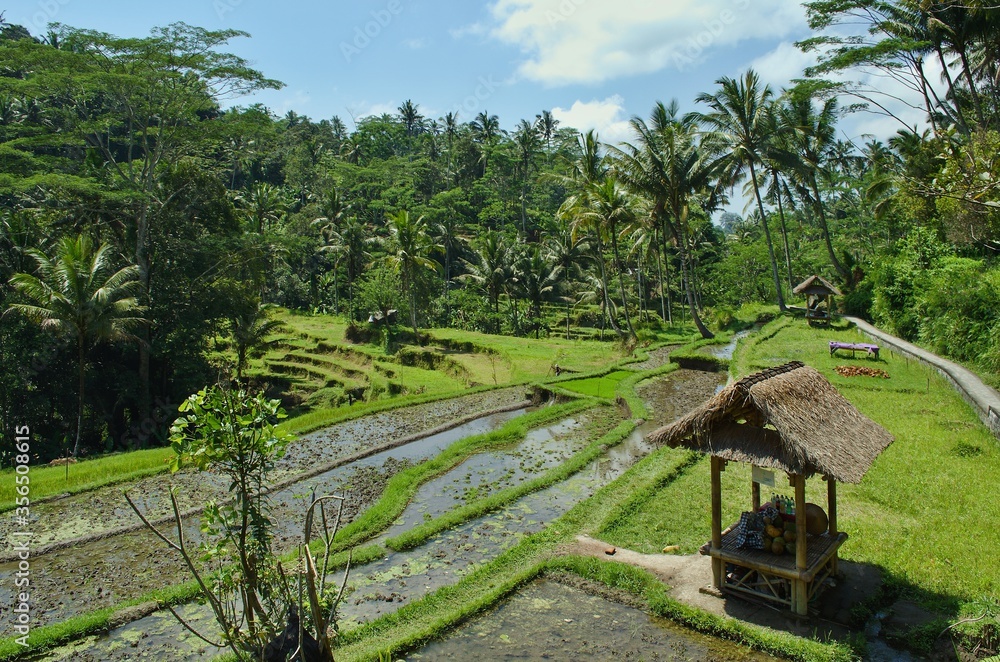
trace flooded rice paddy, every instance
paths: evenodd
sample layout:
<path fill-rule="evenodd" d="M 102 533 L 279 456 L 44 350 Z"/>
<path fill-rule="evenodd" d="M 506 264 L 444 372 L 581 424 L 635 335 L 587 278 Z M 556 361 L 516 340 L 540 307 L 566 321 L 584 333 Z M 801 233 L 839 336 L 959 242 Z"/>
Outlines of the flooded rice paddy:
<path fill-rule="evenodd" d="M 652 450 L 643 437 L 659 424 L 671 420 L 707 397 L 726 379 L 723 374 L 683 370 L 640 387 L 640 395 L 655 406 L 652 420 L 574 476 L 548 488 L 529 494 L 501 509 L 439 534 L 414 550 L 388 553 L 377 561 L 352 570 L 347 596 L 339 612 L 344 629 L 378 618 L 447 585 L 516 544 L 522 537 L 540 530 L 623 473 Z M 379 539 L 394 536 L 465 503 L 528 480 L 566 461 L 589 443 L 585 413 L 530 432 L 526 439 L 509 449 L 486 452 L 472 456 L 451 471 L 423 485 L 400 518 Z M 171 566 L 160 543 L 137 535 L 123 546 L 122 540 L 96 541 L 92 549 L 67 549 L 62 560 L 54 551 L 48 587 L 37 589 L 43 594 L 77 586 L 80 595 L 68 592 L 50 601 L 46 617 L 51 623 L 100 606 L 109 606 L 151 588 L 140 576 L 160 586 L 185 580 L 182 567 Z M 289 541 L 298 535 L 304 505 L 300 497 L 315 488 L 320 494 L 383 481 L 401 466 L 431 458 L 459 438 L 498 427 L 523 410 L 483 418 L 453 430 L 343 466 L 274 495 L 287 525 L 280 528 L 279 537 Z M 185 631 L 167 611 L 159 611 L 100 636 L 89 638 L 33 659 L 56 660 L 208 659 L 221 652 Z M 193 604 L 181 607 L 185 618 L 208 634 L 217 631 L 209 609 Z M 121 588 L 110 578 L 141 558 L 142 567 L 132 574 L 136 585 Z M 581 645 L 568 660 L 590 655 L 586 643 Z M 107 597 L 98 586 L 115 586 L 114 593 Z M 356 513 L 372 502 L 361 499 L 354 509 Z M 565 600 L 567 610 L 580 601 Z M 659 659 L 708 659 L 695 656 Z M 0 567 L 0 581 L 10 568 Z M 605 638 L 594 635 L 593 644 Z"/>

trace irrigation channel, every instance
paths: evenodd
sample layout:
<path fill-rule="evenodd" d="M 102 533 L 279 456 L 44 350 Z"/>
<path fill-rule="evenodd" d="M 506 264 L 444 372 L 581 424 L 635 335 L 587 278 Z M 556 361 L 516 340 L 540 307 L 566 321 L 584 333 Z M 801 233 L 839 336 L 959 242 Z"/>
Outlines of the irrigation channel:
<path fill-rule="evenodd" d="M 344 630 L 380 617 L 456 581 L 472 568 L 494 558 L 526 535 L 535 533 L 626 471 L 652 450 L 643 437 L 658 425 L 680 415 L 709 396 L 724 382 L 725 374 L 681 370 L 645 385 L 639 394 L 653 405 L 654 417 L 585 468 L 563 481 L 524 496 L 498 511 L 467 521 L 429 539 L 417 548 L 396 553 L 387 548 L 380 560 L 352 569 L 348 596 L 340 608 L 340 624 Z M 567 460 L 615 423 L 601 406 L 534 430 L 512 448 L 475 454 L 444 475 L 423 484 L 398 520 L 374 542 L 380 543 L 463 504 L 530 479 Z M 44 563 L 51 584 L 37 592 L 52 592 L 53 599 L 44 617 L 53 623 L 96 607 L 93 600 L 76 598 L 71 586 L 112 585 L 118 592 L 106 601 L 113 604 L 156 587 L 185 580 L 182 567 L 147 532 L 137 531 L 50 553 Z M 303 503 L 299 497 L 314 488 L 320 493 L 349 489 L 360 483 L 379 482 L 402 466 L 432 457 L 458 439 L 500 427 L 505 422 L 525 412 L 520 409 L 475 420 L 462 426 L 348 464 L 274 494 L 275 505 L 292 525 L 280 527 L 278 539 L 293 540 L 299 533 Z M 31 659 L 56 660 L 209 659 L 221 652 L 185 631 L 168 611 L 160 610 L 99 636 L 88 637 Z M 212 637 L 217 631 L 210 610 L 193 602 L 177 609 L 190 624 Z M 123 565 L 141 561 L 144 567 L 133 583 L 121 588 L 111 580 Z M 599 419 L 604 414 L 604 429 L 594 432 L 593 419 Z M 352 516 L 370 503 L 357 503 Z M 648 618 L 636 610 L 633 618 Z M 10 573 L 6 565 L 0 573 Z"/>

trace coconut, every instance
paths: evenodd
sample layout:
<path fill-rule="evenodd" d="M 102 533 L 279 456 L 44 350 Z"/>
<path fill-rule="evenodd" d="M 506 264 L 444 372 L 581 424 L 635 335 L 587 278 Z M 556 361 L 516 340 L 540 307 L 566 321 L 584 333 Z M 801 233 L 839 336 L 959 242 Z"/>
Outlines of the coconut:
<path fill-rule="evenodd" d="M 829 524 L 829 518 L 825 512 L 819 505 L 812 503 L 807 503 L 805 506 L 807 532 L 812 535 L 821 535 L 827 531 Z"/>

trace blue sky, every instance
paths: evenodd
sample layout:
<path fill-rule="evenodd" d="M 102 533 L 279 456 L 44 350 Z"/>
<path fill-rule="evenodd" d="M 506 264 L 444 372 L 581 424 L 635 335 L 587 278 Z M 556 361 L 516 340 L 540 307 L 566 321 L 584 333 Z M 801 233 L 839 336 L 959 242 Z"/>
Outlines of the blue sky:
<path fill-rule="evenodd" d="M 463 122 L 484 110 L 498 115 L 505 129 L 548 108 L 566 126 L 598 129 L 603 139 L 612 142 L 628 138 L 627 121 L 632 115 L 647 115 L 655 101 L 677 98 L 684 110 L 692 110 L 697 93 L 712 90 L 719 76 L 736 76 L 752 65 L 777 91 L 811 61 L 791 44 L 809 34 L 804 10 L 796 0 L 469 0 L 381 0 L 277 3 L 260 0 L 176 0 L 152 3 L 117 0 L 20 0 L 6 5 L 6 20 L 24 24 L 37 35 L 49 21 L 132 36 L 147 35 L 151 27 L 179 21 L 212 29 L 227 27 L 248 31 L 253 37 L 233 40 L 230 50 L 244 56 L 267 75 L 285 82 L 286 88 L 238 102 L 261 101 L 281 115 L 290 109 L 318 120 L 338 115 L 347 122 L 370 113 L 392 112 L 405 99 L 412 99 L 429 118 L 457 109 Z M 842 137 L 856 139 L 863 133 L 890 136 L 900 125 L 885 118 L 862 115 L 841 122 Z M 919 122 L 919 113 L 905 116 Z"/>

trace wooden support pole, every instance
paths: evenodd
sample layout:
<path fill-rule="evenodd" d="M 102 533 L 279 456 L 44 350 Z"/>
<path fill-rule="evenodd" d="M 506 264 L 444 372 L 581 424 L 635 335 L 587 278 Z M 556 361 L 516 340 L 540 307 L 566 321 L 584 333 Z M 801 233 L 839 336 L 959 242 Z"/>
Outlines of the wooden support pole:
<path fill-rule="evenodd" d="M 829 535 L 834 538 L 838 535 L 837 514 L 836 481 L 832 476 L 826 476 L 827 483 L 828 499 L 828 505 Z M 831 560 L 833 576 L 839 576 L 839 550 Z"/>
<path fill-rule="evenodd" d="M 806 539 L 807 531 L 805 505 L 805 486 L 806 480 L 803 475 L 796 475 L 794 481 L 795 503 L 796 541 L 796 567 L 801 571 L 806 569 L 808 565 L 807 554 L 807 544 Z M 793 604 L 793 610 L 800 615 L 806 615 L 808 611 L 808 584 L 802 580 L 795 580 L 794 584 L 795 598 Z"/>
<path fill-rule="evenodd" d="M 837 517 L 837 509 L 836 480 L 831 476 L 827 476 L 828 506 L 827 510 L 829 522 L 829 534 L 834 537 L 838 534 Z"/>
<path fill-rule="evenodd" d="M 721 549 L 722 542 L 721 525 L 722 518 L 721 509 L 721 474 L 723 461 L 719 457 L 711 456 L 711 485 L 712 549 L 717 551 Z M 723 585 L 724 575 L 724 563 L 722 559 L 713 557 L 712 561 L 713 573 L 713 583 L 716 588 L 721 589 Z"/>
<path fill-rule="evenodd" d="M 760 509 L 761 504 L 760 489 L 760 484 L 752 480 L 752 501 L 753 511 L 756 512 Z"/>

